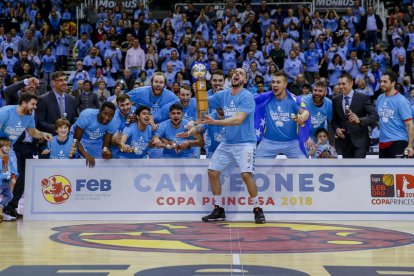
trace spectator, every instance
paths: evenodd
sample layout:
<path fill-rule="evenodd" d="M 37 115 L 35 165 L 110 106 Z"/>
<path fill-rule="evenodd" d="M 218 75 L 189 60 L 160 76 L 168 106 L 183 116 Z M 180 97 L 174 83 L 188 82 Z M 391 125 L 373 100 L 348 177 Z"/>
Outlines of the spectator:
<path fill-rule="evenodd" d="M 90 108 L 88 109 L 99 109 L 99 103 L 97 95 L 93 92 L 91 90 L 91 83 L 89 80 L 85 80 L 83 84 L 83 90 L 81 91 L 79 95 L 77 104 L 76 104 L 79 115 L 83 110 Z"/>
<path fill-rule="evenodd" d="M 88 34 L 85 32 L 84 31 L 81 35 L 81 39 L 77 41 L 76 42 L 74 46 L 74 53 L 78 52 L 76 58 L 79 59 L 83 60 L 86 56 L 89 50 L 93 45 L 92 41 L 89 39 L 88 38 Z"/>
<path fill-rule="evenodd" d="M 380 138 L 379 139 L 379 158 L 395 158 L 407 151 L 410 157 L 414 155 L 413 145 L 414 137 L 414 129 L 412 113 L 410 109 L 410 104 L 406 98 L 396 91 L 395 86 L 397 79 L 397 75 L 392 72 L 385 72 L 381 78 L 381 90 L 385 93 L 378 97 L 376 109 L 380 118 L 379 123 Z M 398 113 L 394 111 L 398 109 Z"/>
<path fill-rule="evenodd" d="M 83 61 L 81 60 L 77 60 L 75 66 L 76 66 L 76 70 L 71 73 L 68 80 L 68 83 L 72 83 L 73 87 L 74 90 L 78 89 L 78 81 L 81 80 L 85 81 L 86 80 L 90 81 L 91 79 L 91 78 L 88 73 L 83 67 Z"/>
<path fill-rule="evenodd" d="M 368 9 L 366 14 L 365 15 L 361 15 L 361 21 L 359 27 L 359 29 L 363 31 L 362 32 L 364 35 L 366 43 L 366 49 L 365 56 L 368 57 L 370 56 L 370 52 L 371 46 L 375 46 L 378 42 L 378 38 L 381 38 L 382 30 L 384 26 L 384 25 L 379 15 L 374 13 L 374 10 L 372 6 L 368 6 Z"/>
<path fill-rule="evenodd" d="M 369 141 L 368 126 L 374 125 L 378 120 L 378 116 L 368 96 L 357 93 L 352 89 L 353 85 L 353 80 L 351 75 L 347 74 L 342 74 L 339 79 L 339 87 L 342 93 L 342 95 L 335 96 L 332 101 L 333 103 L 333 107 L 332 126 L 338 138 L 335 143 L 336 149 L 340 149 L 343 157 L 346 158 L 365 158 L 369 145 Z"/>
<path fill-rule="evenodd" d="M 125 68 L 129 69 L 131 73 L 133 78 L 136 79 L 138 76 L 139 71 L 145 67 L 145 52 L 140 48 L 138 39 L 134 39 L 133 42 L 133 47 L 129 49 L 128 50 L 126 54 L 125 63 Z"/>

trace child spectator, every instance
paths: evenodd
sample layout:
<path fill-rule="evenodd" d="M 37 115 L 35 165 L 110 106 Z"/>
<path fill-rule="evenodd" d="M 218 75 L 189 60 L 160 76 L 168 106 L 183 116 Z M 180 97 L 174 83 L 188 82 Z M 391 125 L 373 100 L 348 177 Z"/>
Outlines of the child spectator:
<path fill-rule="evenodd" d="M 323 128 L 319 128 L 321 129 L 318 129 L 315 135 L 317 142 L 311 149 L 309 153 L 309 155 L 313 158 L 328 158 L 333 159 L 337 158 L 337 154 L 335 148 L 329 144 L 329 139 L 327 130 Z"/>
<path fill-rule="evenodd" d="M 55 123 L 55 127 L 57 134 L 53 138 L 47 145 L 47 149 L 43 150 L 42 155 L 49 156 L 50 159 L 65 159 L 74 158 L 76 154 L 76 144 L 72 136 L 69 136 L 70 128 L 70 122 L 64 118 L 59 118 Z"/>
<path fill-rule="evenodd" d="M 9 221 L 16 220 L 16 218 L 7 214 L 3 213 L 3 208 L 10 202 L 13 197 L 13 192 L 14 185 L 16 181 L 16 177 L 18 174 L 11 161 L 8 154 L 9 154 L 11 146 L 11 141 L 5 138 L 0 138 L 0 151 L 2 158 L 2 167 L 0 176 L 1 180 L 0 185 L 0 193 L 2 197 L 0 201 L 0 222 L 5 221 Z"/>

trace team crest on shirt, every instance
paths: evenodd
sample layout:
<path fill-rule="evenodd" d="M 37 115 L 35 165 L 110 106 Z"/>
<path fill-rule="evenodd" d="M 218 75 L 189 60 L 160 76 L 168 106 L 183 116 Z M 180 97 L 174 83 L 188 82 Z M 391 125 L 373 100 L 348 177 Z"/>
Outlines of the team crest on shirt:
<path fill-rule="evenodd" d="M 314 126 L 319 126 L 325 122 L 327 116 L 322 114 L 322 113 L 318 111 L 316 115 L 312 115 L 311 118 L 311 124 Z"/>
<path fill-rule="evenodd" d="M 387 106 L 387 102 L 383 102 L 385 103 L 380 107 L 378 109 L 378 114 L 382 121 L 382 122 L 387 123 L 389 120 L 394 118 L 394 114 L 395 110 Z"/>
<path fill-rule="evenodd" d="M 284 124 L 284 122 L 288 122 L 290 119 L 290 117 L 289 112 L 284 112 L 283 108 L 280 106 L 279 105 L 276 109 L 276 111 L 270 111 L 270 115 L 273 121 L 275 122 L 276 126 L 282 127 Z"/>
<path fill-rule="evenodd" d="M 9 135 L 9 139 L 14 140 L 18 138 L 24 131 L 25 130 L 22 126 L 22 122 L 20 120 L 15 127 L 10 126 L 6 127 L 5 132 L 6 133 Z"/>
<path fill-rule="evenodd" d="M 214 141 L 218 142 L 222 142 L 224 140 L 225 132 L 225 128 L 224 128 L 219 132 L 221 133 L 214 133 Z"/>
<path fill-rule="evenodd" d="M 131 146 L 133 150 L 136 155 L 140 155 L 143 154 L 143 153 L 148 146 L 148 144 L 144 139 L 141 135 L 138 141 L 133 141 L 131 144 Z"/>
<path fill-rule="evenodd" d="M 226 117 L 231 117 L 235 116 L 238 111 L 237 107 L 235 105 L 233 100 L 232 100 L 229 107 L 225 106 L 224 106 L 223 110 Z"/>
<path fill-rule="evenodd" d="M 102 134 L 99 128 L 96 128 L 96 129 L 92 131 L 86 130 L 85 130 L 90 139 L 98 139 L 102 137 Z"/>

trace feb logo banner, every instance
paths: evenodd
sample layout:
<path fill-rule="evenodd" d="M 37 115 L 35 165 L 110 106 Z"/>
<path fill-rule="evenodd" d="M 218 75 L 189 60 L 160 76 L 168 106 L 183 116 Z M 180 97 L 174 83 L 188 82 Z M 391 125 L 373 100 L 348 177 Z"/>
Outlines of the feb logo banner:
<path fill-rule="evenodd" d="M 55 175 L 48 178 L 42 179 L 41 183 L 43 196 L 49 203 L 54 204 L 61 204 L 65 202 L 70 198 L 72 191 L 72 186 L 70 182 L 66 177 L 59 175 Z"/>

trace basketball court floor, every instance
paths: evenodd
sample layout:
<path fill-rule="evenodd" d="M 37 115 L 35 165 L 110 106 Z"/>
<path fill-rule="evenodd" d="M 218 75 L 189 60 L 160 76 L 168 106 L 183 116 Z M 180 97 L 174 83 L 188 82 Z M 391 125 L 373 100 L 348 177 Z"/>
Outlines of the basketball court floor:
<path fill-rule="evenodd" d="M 0 275 L 125 275 L 141 275 L 145 276 L 162 275 L 172 276 L 197 275 L 414 275 L 414 222 L 410 221 L 277 221 L 258 226 L 252 222 L 239 222 L 235 221 L 215 223 L 191 222 L 91 221 L 20 221 L 14 222 L 4 222 L 0 224 Z"/>

